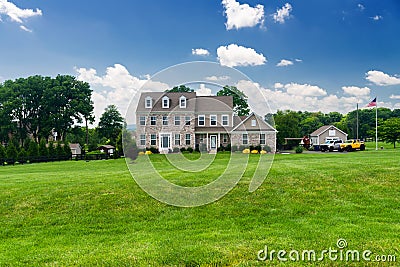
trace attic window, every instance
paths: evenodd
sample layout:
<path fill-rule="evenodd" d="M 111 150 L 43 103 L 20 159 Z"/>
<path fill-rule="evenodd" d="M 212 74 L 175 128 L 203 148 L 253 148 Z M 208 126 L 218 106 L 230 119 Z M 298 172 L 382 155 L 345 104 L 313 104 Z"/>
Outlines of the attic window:
<path fill-rule="evenodd" d="M 254 118 L 251 122 L 251 126 L 255 127 L 256 125 L 256 121 Z"/>
<path fill-rule="evenodd" d="M 162 108 L 169 108 L 169 102 L 170 102 L 168 97 L 166 96 L 165 95 L 162 99 Z"/>
<path fill-rule="evenodd" d="M 145 108 L 152 108 L 152 98 L 149 96 L 145 98 Z"/>
<path fill-rule="evenodd" d="M 181 96 L 180 99 L 180 108 L 186 108 L 186 101 L 187 103 L 186 98 L 185 96 Z"/>

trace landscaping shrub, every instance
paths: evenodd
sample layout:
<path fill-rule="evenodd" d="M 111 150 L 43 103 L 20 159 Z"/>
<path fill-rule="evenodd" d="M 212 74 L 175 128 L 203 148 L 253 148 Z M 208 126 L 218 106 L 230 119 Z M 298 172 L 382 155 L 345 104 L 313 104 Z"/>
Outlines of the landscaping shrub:
<path fill-rule="evenodd" d="M 29 160 L 30 163 L 34 163 L 38 161 L 39 153 L 38 146 L 36 142 L 32 141 L 29 144 L 29 148 L 27 152 Z"/>
<path fill-rule="evenodd" d="M 245 154 L 249 154 L 250 153 L 250 149 L 247 148 L 243 150 L 242 153 Z"/>
<path fill-rule="evenodd" d="M 173 149 L 173 153 L 179 153 L 180 151 L 180 149 L 178 147 L 174 147 Z"/>
<path fill-rule="evenodd" d="M 295 149 L 295 153 L 299 153 L 297 154 L 303 153 L 303 147 L 299 146 L 298 145 Z"/>
<path fill-rule="evenodd" d="M 269 153 L 273 152 L 272 151 L 271 147 L 270 147 L 266 145 L 266 146 L 263 147 L 263 151 L 264 150 Z"/>
<path fill-rule="evenodd" d="M 186 151 L 186 148 L 185 147 L 181 147 L 180 150 L 182 153 Z"/>
<path fill-rule="evenodd" d="M 245 145 L 240 145 L 238 150 L 241 151 L 242 151 L 247 148 Z"/>
<path fill-rule="evenodd" d="M 19 154 L 18 152 L 17 161 L 21 164 L 23 164 L 27 162 L 27 153 L 23 147 L 20 150 Z"/>
<path fill-rule="evenodd" d="M 188 151 L 189 153 L 193 153 L 193 148 L 191 147 L 189 147 L 185 150 Z"/>
<path fill-rule="evenodd" d="M 253 148 L 258 151 L 259 153 L 262 149 L 261 145 L 258 145 Z"/>
<path fill-rule="evenodd" d="M 231 151 L 232 149 L 231 144 L 229 144 L 225 147 L 225 151 Z"/>
<path fill-rule="evenodd" d="M 14 142 L 9 142 L 8 146 L 7 147 L 6 152 L 7 160 L 6 158 L 7 163 L 12 164 L 14 164 L 17 159 L 18 155 L 18 152 L 16 148 L 13 143 Z"/>
<path fill-rule="evenodd" d="M 158 148 L 151 146 L 150 148 L 146 148 L 147 151 L 151 151 L 153 155 L 154 154 L 159 154 L 160 153 L 158 149 Z"/>
<path fill-rule="evenodd" d="M 231 146 L 231 152 L 237 152 L 239 150 L 238 146 L 234 145 L 235 146 Z"/>
<path fill-rule="evenodd" d="M 217 151 L 220 152 L 221 152 L 225 151 L 225 147 L 222 145 L 219 147 L 218 147 Z"/>

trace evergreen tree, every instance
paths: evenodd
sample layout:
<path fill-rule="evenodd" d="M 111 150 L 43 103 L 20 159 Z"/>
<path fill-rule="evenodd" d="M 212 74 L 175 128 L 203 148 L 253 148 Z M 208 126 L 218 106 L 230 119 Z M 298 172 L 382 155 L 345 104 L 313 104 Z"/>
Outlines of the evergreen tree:
<path fill-rule="evenodd" d="M 37 161 L 39 156 L 39 152 L 37 143 L 33 141 L 31 141 L 29 145 L 29 147 L 27 152 L 29 159 L 30 163 L 38 162 Z"/>
<path fill-rule="evenodd" d="M 25 149 L 24 148 L 23 146 L 20 150 L 19 154 L 18 152 L 18 157 L 17 159 L 20 164 L 24 164 L 27 160 L 27 153 Z"/>
<path fill-rule="evenodd" d="M 55 152 L 54 142 L 49 142 L 48 147 L 48 152 L 49 158 L 53 160 L 56 156 L 56 150 Z"/>
<path fill-rule="evenodd" d="M 64 150 L 61 143 L 59 142 L 58 142 L 55 148 L 55 152 L 57 160 L 61 160 L 64 156 Z"/>
<path fill-rule="evenodd" d="M 47 158 L 49 154 L 48 155 L 48 150 L 46 144 L 46 140 L 43 138 L 42 138 L 39 144 L 39 156 L 40 156 L 42 160 L 47 160 Z"/>
<path fill-rule="evenodd" d="M 6 152 L 4 147 L 0 142 L 0 165 L 3 165 L 4 161 L 6 157 Z"/>
<path fill-rule="evenodd" d="M 7 160 L 7 162 L 9 162 L 13 164 L 17 160 L 18 152 L 13 142 L 9 142 L 9 143 L 6 150 Z"/>
<path fill-rule="evenodd" d="M 72 152 L 68 143 L 64 143 L 63 150 L 64 150 L 64 154 L 66 158 L 66 159 L 70 159 L 72 155 Z"/>

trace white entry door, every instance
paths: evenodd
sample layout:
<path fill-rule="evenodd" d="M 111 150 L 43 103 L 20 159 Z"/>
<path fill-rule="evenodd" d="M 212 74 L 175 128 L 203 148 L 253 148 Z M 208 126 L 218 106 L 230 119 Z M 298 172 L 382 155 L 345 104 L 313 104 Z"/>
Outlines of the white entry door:
<path fill-rule="evenodd" d="M 161 134 L 160 137 L 161 142 L 160 143 L 160 148 L 163 149 L 167 149 L 171 147 L 171 135 L 169 134 Z"/>
<path fill-rule="evenodd" d="M 217 136 L 215 135 L 211 135 L 210 138 L 210 148 L 211 150 L 216 149 L 217 149 Z"/>

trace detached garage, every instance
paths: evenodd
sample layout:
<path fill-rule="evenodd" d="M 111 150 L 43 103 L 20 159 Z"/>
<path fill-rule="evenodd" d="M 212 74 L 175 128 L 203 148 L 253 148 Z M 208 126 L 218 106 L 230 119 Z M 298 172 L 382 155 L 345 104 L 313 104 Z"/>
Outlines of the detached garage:
<path fill-rule="evenodd" d="M 310 135 L 311 143 L 315 146 L 317 146 L 321 144 L 324 144 L 327 140 L 332 139 L 340 139 L 346 142 L 348 134 L 344 132 L 338 128 L 332 125 L 326 125 L 328 126 L 323 126 L 318 129 L 312 133 Z"/>

